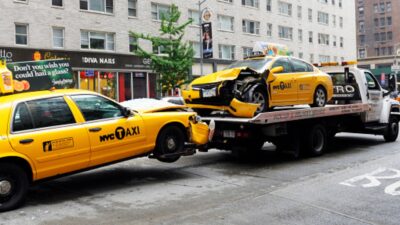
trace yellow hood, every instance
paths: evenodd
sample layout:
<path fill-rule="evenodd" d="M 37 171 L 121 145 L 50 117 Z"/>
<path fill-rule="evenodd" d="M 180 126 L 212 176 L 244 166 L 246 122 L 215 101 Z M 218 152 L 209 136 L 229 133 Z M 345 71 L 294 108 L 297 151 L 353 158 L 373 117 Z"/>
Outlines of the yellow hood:
<path fill-rule="evenodd" d="M 233 80 L 237 78 L 242 70 L 246 69 L 246 67 L 240 67 L 242 68 L 237 68 L 229 69 L 221 71 L 216 72 L 211 74 L 206 75 L 196 79 L 191 83 L 191 85 L 202 84 L 215 83 L 227 80 Z"/>

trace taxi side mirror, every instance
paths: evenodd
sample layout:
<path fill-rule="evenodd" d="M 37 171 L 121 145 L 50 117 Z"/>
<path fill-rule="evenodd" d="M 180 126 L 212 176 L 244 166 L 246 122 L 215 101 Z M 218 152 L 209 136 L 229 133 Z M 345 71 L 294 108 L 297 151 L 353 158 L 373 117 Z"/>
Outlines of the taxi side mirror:
<path fill-rule="evenodd" d="M 267 80 L 272 81 L 276 79 L 276 78 L 275 74 L 278 73 L 280 73 L 284 71 L 284 68 L 281 66 L 277 66 L 279 67 L 275 67 L 270 70 L 269 75 L 269 79 Z"/>
<path fill-rule="evenodd" d="M 128 108 L 127 107 L 123 107 L 122 110 L 122 115 L 127 118 L 133 115 L 132 111 Z"/>

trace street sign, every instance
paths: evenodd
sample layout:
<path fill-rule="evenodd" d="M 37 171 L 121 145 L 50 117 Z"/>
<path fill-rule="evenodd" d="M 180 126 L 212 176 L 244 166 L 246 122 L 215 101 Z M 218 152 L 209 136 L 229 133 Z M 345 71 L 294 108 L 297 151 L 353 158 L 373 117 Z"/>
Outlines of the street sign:
<path fill-rule="evenodd" d="M 397 64 L 393 65 L 392 64 L 391 69 L 392 71 L 396 71 L 396 72 L 400 71 L 400 65 L 395 65 Z"/>

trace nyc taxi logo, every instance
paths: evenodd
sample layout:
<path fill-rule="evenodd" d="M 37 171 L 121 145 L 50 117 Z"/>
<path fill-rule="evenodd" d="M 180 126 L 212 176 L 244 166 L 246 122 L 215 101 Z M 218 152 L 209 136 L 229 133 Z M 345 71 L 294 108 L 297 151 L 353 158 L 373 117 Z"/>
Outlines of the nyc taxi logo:
<path fill-rule="evenodd" d="M 116 140 L 114 139 L 120 140 L 124 139 L 126 137 L 137 135 L 141 134 L 140 133 L 139 125 L 135 127 L 128 128 L 118 127 L 117 127 L 114 133 L 103 135 L 100 136 L 100 142 L 103 142 L 111 140 Z"/>
<path fill-rule="evenodd" d="M 283 90 L 292 88 L 292 84 L 290 83 L 286 83 L 282 82 L 278 85 L 273 86 L 273 90 Z"/>

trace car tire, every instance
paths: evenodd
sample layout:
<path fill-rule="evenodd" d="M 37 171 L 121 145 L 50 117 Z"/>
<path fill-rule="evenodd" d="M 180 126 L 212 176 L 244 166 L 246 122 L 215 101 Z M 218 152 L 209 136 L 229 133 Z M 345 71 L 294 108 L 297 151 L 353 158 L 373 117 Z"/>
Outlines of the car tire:
<path fill-rule="evenodd" d="M 6 211 L 14 209 L 18 207 L 24 203 L 28 188 L 29 184 L 28 177 L 25 171 L 21 167 L 11 163 L 3 162 L 5 163 L 0 163 L 0 212 Z"/>
<path fill-rule="evenodd" d="M 327 140 L 327 132 L 324 126 L 323 126 L 319 124 L 315 124 L 309 131 L 305 133 L 302 139 L 302 152 L 306 153 L 308 155 L 313 157 L 322 155 L 324 153 L 327 146 L 328 141 Z"/>
<path fill-rule="evenodd" d="M 324 107 L 326 105 L 327 101 L 327 96 L 326 91 L 323 87 L 319 86 L 318 86 L 315 91 L 313 97 L 313 104 L 312 102 L 311 107 Z"/>
<path fill-rule="evenodd" d="M 185 140 L 185 136 L 183 132 L 179 127 L 172 125 L 173 126 L 168 126 L 162 129 L 158 136 L 156 143 L 156 147 L 154 151 L 154 154 L 159 161 L 167 163 L 171 163 L 177 161 L 180 157 L 180 155 L 172 156 L 168 156 L 168 154 L 178 153 L 183 151 L 184 147 Z"/>
<path fill-rule="evenodd" d="M 260 104 L 260 107 L 258 107 L 255 113 L 255 115 L 260 114 L 258 113 L 266 112 L 267 111 L 269 107 L 269 103 L 267 94 L 265 90 L 264 91 L 263 86 L 259 86 L 257 87 L 251 88 L 246 97 L 246 101 L 251 103 Z"/>
<path fill-rule="evenodd" d="M 383 136 L 386 142 L 393 142 L 397 140 L 399 131 L 399 126 L 398 122 L 399 122 L 395 117 L 391 116 L 390 116 L 388 125 L 387 126 L 386 130 Z"/>

